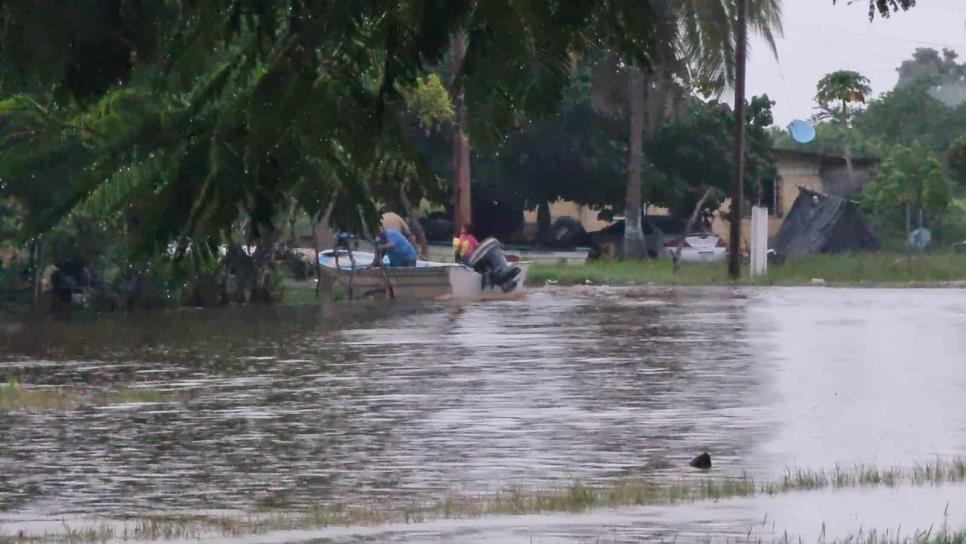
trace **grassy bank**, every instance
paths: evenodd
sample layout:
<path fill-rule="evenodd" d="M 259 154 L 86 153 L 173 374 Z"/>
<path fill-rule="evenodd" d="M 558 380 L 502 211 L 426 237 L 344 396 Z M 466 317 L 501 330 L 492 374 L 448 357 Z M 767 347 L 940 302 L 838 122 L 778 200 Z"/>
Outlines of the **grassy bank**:
<path fill-rule="evenodd" d="M 746 277 L 738 283 L 757 285 L 797 285 L 808 284 L 814 279 L 821 279 L 832 285 L 869 286 L 924 286 L 966 281 L 966 254 L 940 253 L 909 257 L 901 254 L 879 253 L 848 255 L 818 255 L 769 266 L 767 275 L 753 280 L 747 277 L 747 263 L 743 264 Z M 669 259 L 635 262 L 600 261 L 581 266 L 555 265 L 532 265 L 528 280 L 531 285 L 541 286 L 549 282 L 564 285 L 584 284 L 625 285 L 657 284 L 664 285 L 730 285 L 735 283 L 727 276 L 727 263 L 684 263 L 675 271 Z"/>
<path fill-rule="evenodd" d="M 608 486 L 592 487 L 577 483 L 565 488 L 535 492 L 514 490 L 483 497 L 452 497 L 436 503 L 416 504 L 402 510 L 386 510 L 370 507 L 322 506 L 299 512 L 262 511 L 245 516 L 210 517 L 201 515 L 161 516 L 142 516 L 80 528 L 64 527 L 64 532 L 54 535 L 21 538 L 0 534 L 1 542 L 69 542 L 98 542 L 114 540 L 140 540 L 195 539 L 263 534 L 275 531 L 320 528 L 335 526 L 369 526 L 396 523 L 413 523 L 444 519 L 461 519 L 503 515 L 524 515 L 557 512 L 579 513 L 599 508 L 670 505 L 690 502 L 754 496 L 773 496 L 791 492 L 830 489 L 924 485 L 961 484 L 966 480 L 966 460 L 932 462 L 910 468 L 881 469 L 873 466 L 837 467 L 830 471 L 790 470 L 780 479 L 758 483 L 747 477 L 694 480 L 664 483 L 656 483 L 643 480 L 629 480 Z M 857 540 L 861 542 L 963 542 L 964 535 L 943 532 L 920 533 L 920 538 L 879 540 L 872 534 L 873 540 Z"/>
<path fill-rule="evenodd" d="M 0 412 L 39 412 L 66 411 L 91 406 L 100 406 L 117 404 L 171 402 L 183 399 L 183 395 L 177 395 L 169 392 L 152 389 L 126 386 L 108 389 L 104 388 L 81 388 L 73 386 L 51 386 L 47 387 L 27 386 L 14 381 L 0 384 Z"/>

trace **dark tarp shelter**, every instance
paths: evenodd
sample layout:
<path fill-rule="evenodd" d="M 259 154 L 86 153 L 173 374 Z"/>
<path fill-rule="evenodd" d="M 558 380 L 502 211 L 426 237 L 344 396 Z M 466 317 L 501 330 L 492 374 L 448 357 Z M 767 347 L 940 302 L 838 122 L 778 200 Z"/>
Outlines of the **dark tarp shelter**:
<path fill-rule="evenodd" d="M 778 255 L 784 257 L 802 257 L 815 253 L 829 253 L 878 249 L 878 242 L 869 230 L 855 202 L 835 196 L 822 193 L 803 187 L 799 187 L 799 194 L 774 240 L 772 246 Z"/>

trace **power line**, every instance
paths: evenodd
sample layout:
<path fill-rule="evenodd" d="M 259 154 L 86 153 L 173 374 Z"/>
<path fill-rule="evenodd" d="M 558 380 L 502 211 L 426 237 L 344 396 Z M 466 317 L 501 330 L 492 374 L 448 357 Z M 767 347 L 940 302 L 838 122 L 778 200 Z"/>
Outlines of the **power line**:
<path fill-rule="evenodd" d="M 886 36 L 882 36 L 843 29 L 835 28 L 830 28 L 823 25 L 817 25 L 806 23 L 786 23 L 793 26 L 818 26 L 829 31 L 855 35 L 865 37 L 876 39 L 916 44 L 950 48 L 960 48 L 966 46 L 966 44 L 955 44 L 939 42 L 933 42 Z"/>
<path fill-rule="evenodd" d="M 898 61 L 911 59 L 912 53 L 908 51 L 891 53 L 883 51 L 876 51 L 867 49 L 857 48 L 850 46 L 839 45 L 822 40 L 820 41 L 812 39 L 798 38 L 785 38 L 786 40 L 796 42 L 806 42 L 810 45 L 820 45 L 832 48 L 841 51 L 845 51 L 874 56 L 893 61 Z"/>
<path fill-rule="evenodd" d="M 961 12 L 966 12 L 966 8 L 949 6 L 941 5 L 917 4 L 915 8 L 937 9 Z"/>

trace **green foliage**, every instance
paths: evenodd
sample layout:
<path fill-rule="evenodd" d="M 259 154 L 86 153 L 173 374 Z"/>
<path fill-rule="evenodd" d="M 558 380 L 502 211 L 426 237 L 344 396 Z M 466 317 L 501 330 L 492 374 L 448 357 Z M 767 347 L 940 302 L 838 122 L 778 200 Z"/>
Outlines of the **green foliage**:
<path fill-rule="evenodd" d="M 736 26 L 736 4 L 734 0 L 671 0 L 668 11 L 677 19 L 677 24 L 667 29 L 674 34 L 663 36 L 658 28 L 658 39 L 664 39 L 674 48 L 684 52 L 684 57 L 677 62 L 688 67 L 685 81 L 690 80 L 694 87 L 705 96 L 718 96 L 729 85 L 734 84 Z M 782 36 L 782 4 L 780 0 L 747 0 L 746 5 L 748 17 L 748 28 L 762 38 L 776 56 L 775 36 Z"/>
<path fill-rule="evenodd" d="M 954 179 L 962 186 L 966 186 L 966 136 L 961 136 L 949 146 L 947 153 L 947 160 L 950 172 Z"/>
<path fill-rule="evenodd" d="M 532 209 L 542 203 L 563 199 L 581 203 L 602 205 L 618 203 L 622 197 L 625 180 L 624 172 L 626 152 L 623 147 L 623 134 L 613 138 L 606 120 L 597 115 L 590 103 L 590 78 L 589 65 L 585 64 L 580 68 L 561 105 L 560 111 L 554 116 L 523 123 L 518 129 L 510 133 L 495 155 L 477 157 L 475 177 L 478 183 L 519 204 L 521 208 Z"/>
<path fill-rule="evenodd" d="M 409 111 L 415 115 L 424 129 L 428 131 L 439 128 L 451 122 L 455 114 L 449 92 L 445 87 L 437 73 L 431 73 L 417 80 L 414 88 L 402 91 Z"/>
<path fill-rule="evenodd" d="M 106 221 L 92 216 L 77 214 L 70 214 L 63 223 L 51 230 L 45 238 L 46 261 L 69 274 L 78 274 L 85 268 L 103 274 L 108 267 L 119 262 L 123 262 L 124 244 L 124 237 Z"/>
<path fill-rule="evenodd" d="M 888 18 L 892 12 L 896 12 L 900 10 L 907 10 L 915 6 L 915 0 L 868 0 L 868 16 L 871 21 L 877 15 Z M 832 0 L 833 4 L 837 3 L 840 0 Z"/>
<path fill-rule="evenodd" d="M 15 242 L 20 231 L 23 218 L 23 208 L 11 199 L 0 199 L 0 247 L 5 247 Z"/>
<path fill-rule="evenodd" d="M 734 113 L 728 105 L 717 101 L 705 102 L 693 99 L 686 114 L 663 126 L 647 146 L 647 156 L 656 171 L 656 177 L 648 185 L 651 194 L 646 197 L 648 201 L 670 209 L 675 216 L 689 217 L 698 201 L 708 189 L 714 189 L 714 198 L 709 198 L 705 206 L 705 211 L 716 209 L 727 194 L 734 171 Z M 746 124 L 746 152 L 745 183 L 747 194 L 754 195 L 760 180 L 772 179 L 775 174 L 775 166 L 771 153 L 772 143 L 768 128 L 773 122 L 770 99 L 765 95 L 760 97 L 753 97 L 747 109 Z"/>
<path fill-rule="evenodd" d="M 568 84 L 572 57 L 594 47 L 611 46 L 640 65 L 647 62 L 654 17 L 636 2 L 612 0 L 592 4 L 440 2 L 307 3 L 298 1 L 225 0 L 125 3 L 100 2 L 87 13 L 59 2 L 49 11 L 28 0 L 6 2 L 2 51 L 5 86 L 14 96 L 0 105 L 0 115 L 7 125 L 0 148 L 0 175 L 4 193 L 16 196 L 28 209 L 25 233 L 46 232 L 78 207 L 128 221 L 142 254 L 158 254 L 174 243 L 182 254 L 189 247 L 227 240 L 232 223 L 246 222 L 254 240 L 272 240 L 273 221 L 293 197 L 301 209 L 314 217 L 330 212 L 329 222 L 339 228 L 363 232 L 377 221 L 375 202 L 398 192 L 398 187 L 373 182 L 405 169 L 412 181 L 438 182 L 420 162 L 399 119 L 408 111 L 403 95 L 433 97 L 416 108 L 436 121 L 445 115 L 438 82 L 421 79 L 426 65 L 442 61 L 455 31 L 467 33 L 466 58 L 453 80 L 453 88 L 465 92 L 470 134 L 477 143 L 497 142 L 519 117 L 553 113 Z M 78 47 L 32 48 L 27 44 L 60 42 L 70 36 Z M 29 67 L 40 64 L 51 69 L 32 74 Z M 105 66 L 90 66 L 93 57 Z"/>
<path fill-rule="evenodd" d="M 866 141 L 871 148 L 884 153 L 891 145 L 920 145 L 932 151 L 940 152 L 946 149 L 953 139 L 962 134 L 962 128 L 966 122 L 966 104 L 952 109 L 930 95 L 928 85 L 918 84 L 885 93 L 878 99 L 871 102 L 868 108 L 855 120 L 855 126 L 858 133 L 857 137 Z"/>
<path fill-rule="evenodd" d="M 814 140 L 808 143 L 801 143 L 794 141 L 787 129 L 772 127 L 770 131 L 775 148 L 794 150 L 823 154 L 841 156 L 844 151 L 846 130 L 837 123 L 827 122 L 815 122 L 813 126 L 816 132 L 816 136 Z M 858 132 L 858 126 L 863 118 L 864 112 L 855 119 L 856 127 L 852 127 L 856 141 L 851 144 L 851 152 L 857 156 L 878 156 L 878 148 L 873 146 L 863 132 Z M 877 102 L 873 101 L 870 105 L 870 109 Z"/>
<path fill-rule="evenodd" d="M 940 161 L 933 155 L 920 148 L 897 146 L 884 157 L 878 173 L 870 185 L 864 189 L 863 200 L 873 219 L 881 228 L 894 231 L 904 225 L 899 220 L 907 205 L 912 211 L 922 210 L 934 227 L 940 225 L 951 198 L 951 183 L 945 175 Z"/>
<path fill-rule="evenodd" d="M 864 103 L 867 95 L 871 92 L 868 78 L 854 71 L 840 70 L 826 75 L 819 81 L 815 98 L 820 107 L 819 119 L 831 119 L 846 127 L 854 112 L 852 104 Z"/>

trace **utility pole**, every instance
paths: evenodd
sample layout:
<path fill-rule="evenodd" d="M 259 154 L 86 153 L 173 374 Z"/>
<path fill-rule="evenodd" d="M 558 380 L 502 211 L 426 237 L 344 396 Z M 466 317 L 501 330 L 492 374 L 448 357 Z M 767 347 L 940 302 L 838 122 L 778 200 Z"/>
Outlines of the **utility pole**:
<path fill-rule="evenodd" d="M 454 117 L 452 159 L 454 182 L 453 202 L 454 206 L 454 234 L 458 235 L 462 226 L 472 222 L 470 183 L 470 144 L 465 128 L 465 111 L 463 90 L 454 85 L 455 94 L 453 95 Z M 453 69 L 454 77 L 458 74 L 463 62 L 465 54 L 464 34 L 459 30 L 452 38 Z"/>
<path fill-rule="evenodd" d="M 734 176 L 731 194 L 731 219 L 729 245 L 729 274 L 732 279 L 736 280 L 740 278 L 741 268 L 741 232 L 744 170 L 744 135 L 745 113 L 745 78 L 747 34 L 747 15 L 746 0 L 736 0 L 737 16 L 736 41 L 735 88 L 735 143 Z"/>

